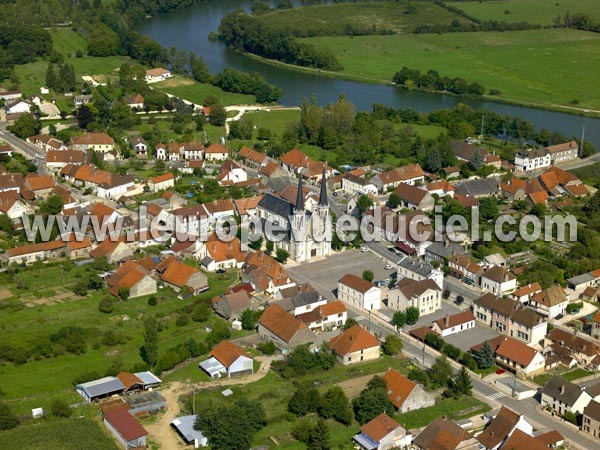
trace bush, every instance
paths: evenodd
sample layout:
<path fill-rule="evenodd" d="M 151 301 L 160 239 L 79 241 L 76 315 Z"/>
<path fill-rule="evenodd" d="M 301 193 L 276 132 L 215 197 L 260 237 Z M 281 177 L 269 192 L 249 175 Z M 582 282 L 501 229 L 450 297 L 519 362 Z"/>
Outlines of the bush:
<path fill-rule="evenodd" d="M 259 349 L 263 354 L 268 355 L 272 355 L 277 351 L 277 347 L 275 345 L 272 341 L 267 341 L 269 342 L 264 343 L 259 346 Z"/>
<path fill-rule="evenodd" d="M 209 306 L 205 304 L 198 304 L 194 309 L 192 313 L 191 317 L 194 322 L 206 322 L 210 317 L 211 310 Z"/>
<path fill-rule="evenodd" d="M 56 399 L 51 402 L 50 408 L 51 414 L 56 417 L 64 417 L 62 418 L 70 417 L 72 413 L 72 410 L 67 402 L 61 399 Z"/>
<path fill-rule="evenodd" d="M 156 306 L 158 302 L 157 297 L 155 296 L 150 296 L 147 302 L 149 306 Z"/>
<path fill-rule="evenodd" d="M 362 274 L 362 278 L 367 281 L 372 282 L 374 278 L 374 273 L 370 270 L 364 270 Z"/>
<path fill-rule="evenodd" d="M 98 308 L 99 311 L 105 313 L 112 313 L 114 310 L 114 303 L 112 299 L 108 297 L 105 297 L 100 300 Z"/>
<path fill-rule="evenodd" d="M 460 358 L 461 354 L 461 350 L 458 348 L 450 344 L 446 344 L 443 348 L 442 352 L 452 359 L 454 360 L 458 360 Z"/>
<path fill-rule="evenodd" d="M 179 313 L 177 318 L 176 321 L 176 325 L 182 327 L 188 325 L 190 321 L 190 318 L 188 314 L 181 312 L 183 313 Z"/>

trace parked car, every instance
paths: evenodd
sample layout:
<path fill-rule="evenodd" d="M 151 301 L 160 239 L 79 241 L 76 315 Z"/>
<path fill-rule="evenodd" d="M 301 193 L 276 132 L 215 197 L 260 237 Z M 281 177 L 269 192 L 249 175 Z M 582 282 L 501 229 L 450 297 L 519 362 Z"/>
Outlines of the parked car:
<path fill-rule="evenodd" d="M 361 252 L 368 252 L 368 247 L 366 246 L 361 246 Z"/>
<path fill-rule="evenodd" d="M 389 264 L 386 264 L 384 268 L 387 270 L 393 269 L 393 265 L 388 263 Z"/>
<path fill-rule="evenodd" d="M 564 315 L 561 313 L 562 314 L 558 314 L 555 318 L 556 320 L 560 320 L 564 318 Z"/>

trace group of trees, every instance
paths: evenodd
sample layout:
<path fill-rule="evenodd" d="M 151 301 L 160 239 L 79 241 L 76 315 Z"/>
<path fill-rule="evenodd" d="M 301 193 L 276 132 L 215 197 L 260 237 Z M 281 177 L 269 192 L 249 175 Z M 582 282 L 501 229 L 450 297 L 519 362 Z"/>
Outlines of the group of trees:
<path fill-rule="evenodd" d="M 310 413 L 316 413 L 324 419 L 334 419 L 344 425 L 350 425 L 353 419 L 353 413 L 351 405 L 342 388 L 335 386 L 329 389 L 322 394 L 315 388 L 310 386 L 300 385 L 288 402 L 288 411 L 298 416 L 304 416 Z"/>
<path fill-rule="evenodd" d="M 420 315 L 419 309 L 413 306 L 409 306 L 403 311 L 396 311 L 393 316 L 391 323 L 398 328 L 402 328 L 406 325 L 410 326 L 416 324 L 419 319 Z"/>
<path fill-rule="evenodd" d="M 586 13 L 577 13 L 571 14 L 568 10 L 564 16 L 559 15 L 554 18 L 553 25 L 558 28 L 570 28 L 587 31 L 600 32 L 600 22 L 593 17 Z"/>
<path fill-rule="evenodd" d="M 418 88 L 428 90 L 445 91 L 461 95 L 467 94 L 478 95 L 483 95 L 486 89 L 480 83 L 476 82 L 469 83 L 468 81 L 461 77 L 450 78 L 446 76 L 442 76 L 435 70 L 431 69 L 424 73 L 417 69 L 410 69 L 405 66 L 400 70 L 394 74 L 392 81 L 396 84 L 404 87 L 408 89 Z"/>
<path fill-rule="evenodd" d="M 52 40 L 49 32 L 38 26 L 29 24 L 25 25 L 10 23 L 2 23 L 0 26 L 0 79 L 7 78 L 10 74 L 14 65 L 26 64 L 35 61 L 38 57 L 50 55 L 52 49 Z M 6 15 L 3 20 L 11 20 Z"/>
<path fill-rule="evenodd" d="M 213 82 L 215 85 L 228 92 L 256 95 L 257 102 L 262 103 L 270 103 L 275 102 L 281 97 L 283 93 L 281 89 L 273 85 L 268 83 L 264 77 L 258 73 L 252 73 L 244 72 L 228 68 L 215 76 Z"/>
<path fill-rule="evenodd" d="M 361 392 L 353 401 L 354 414 L 357 421 L 361 424 L 366 423 L 385 411 L 391 412 L 395 409 L 388 398 L 387 387 L 385 380 L 378 376 L 374 376 L 368 383 L 366 389 Z"/>
<path fill-rule="evenodd" d="M 314 352 L 310 350 L 308 345 L 297 346 L 289 356 L 283 361 L 276 361 L 273 365 L 274 369 L 284 377 L 289 378 L 297 376 L 302 376 L 312 372 L 328 370 L 335 364 L 336 358 L 334 354 L 329 349 L 325 343 L 318 351 Z"/>
<path fill-rule="evenodd" d="M 462 364 L 471 370 L 477 369 L 479 367 L 475 358 L 469 352 L 463 352 L 457 347 L 444 341 L 443 338 L 436 334 L 431 332 L 425 336 L 425 344 L 441 352 L 448 357 Z"/>

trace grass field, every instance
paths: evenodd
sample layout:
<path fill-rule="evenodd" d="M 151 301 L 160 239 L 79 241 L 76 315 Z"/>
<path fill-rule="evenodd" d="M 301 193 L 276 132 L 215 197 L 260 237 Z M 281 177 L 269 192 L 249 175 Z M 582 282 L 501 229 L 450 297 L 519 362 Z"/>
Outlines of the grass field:
<path fill-rule="evenodd" d="M 445 416 L 457 420 L 473 416 L 487 411 L 491 408 L 486 404 L 472 397 L 463 397 L 457 400 L 451 399 L 440 399 L 434 406 L 404 413 L 396 416 L 396 420 L 404 427 L 408 429 L 420 428 L 426 426 L 435 419 L 441 416 Z"/>
<path fill-rule="evenodd" d="M 215 86 L 208 84 L 198 83 L 192 80 L 177 76 L 172 77 L 174 78 L 152 85 L 156 88 L 170 94 L 178 96 L 193 103 L 202 105 L 207 97 L 215 97 L 225 106 L 241 104 L 252 104 L 256 103 L 255 97 L 251 95 L 239 94 L 226 92 Z"/>
<path fill-rule="evenodd" d="M 53 43 L 53 49 L 57 51 L 66 57 L 75 56 L 75 53 L 79 50 L 85 53 L 87 47 L 87 43 L 84 37 L 79 33 L 69 28 L 59 28 L 50 30 Z"/>
<path fill-rule="evenodd" d="M 266 128 L 272 131 L 276 137 L 280 137 L 290 123 L 296 123 L 300 121 L 300 110 L 274 110 L 272 111 L 267 111 L 249 112 L 244 115 L 244 117 L 250 119 L 257 128 Z"/>
<path fill-rule="evenodd" d="M 406 4 L 394 2 L 374 2 L 372 3 L 351 3 L 318 5 L 273 12 L 260 16 L 258 20 L 271 26 L 287 30 L 298 36 L 306 37 L 310 36 L 339 35 L 347 35 L 349 28 L 360 34 L 375 34 L 384 30 L 395 33 L 403 33 L 410 32 L 417 26 L 423 24 L 444 24 L 449 25 L 454 19 L 462 23 L 471 22 L 432 3 L 415 3 L 415 14 L 408 14 Z"/>
<path fill-rule="evenodd" d="M 524 21 L 529 23 L 545 25 L 551 25 L 554 18 L 558 15 L 564 15 L 568 10 L 571 14 L 582 12 L 590 15 L 597 20 L 600 19 L 600 13 L 597 0 L 562 0 L 558 1 L 542 0 L 493 0 L 488 1 L 450 2 L 447 4 L 460 8 L 471 16 L 484 20 L 494 20 L 508 22 L 519 22 Z M 505 14 L 506 10 L 510 14 Z"/>
<path fill-rule="evenodd" d="M 322 37 L 305 39 L 319 48 L 331 50 L 345 68 L 341 73 L 362 78 L 366 81 L 381 82 L 390 82 L 395 72 L 405 66 L 423 71 L 435 69 L 443 76 L 455 77 L 460 76 L 471 82 L 478 81 L 488 90 L 499 89 L 503 98 L 518 101 L 539 103 L 549 105 L 569 105 L 578 100 L 577 106 L 600 109 L 600 92 L 597 88 L 597 75 L 600 71 L 600 34 L 571 30 L 551 30 L 530 31 L 435 34 L 346 37 Z"/>
<path fill-rule="evenodd" d="M 26 425 L 22 425 L 15 429 L 0 432 L 0 448 L 6 449 L 35 450 L 58 449 L 65 450 L 116 450 L 120 448 L 100 423 L 98 419 L 74 419 L 56 419 L 33 421 Z"/>

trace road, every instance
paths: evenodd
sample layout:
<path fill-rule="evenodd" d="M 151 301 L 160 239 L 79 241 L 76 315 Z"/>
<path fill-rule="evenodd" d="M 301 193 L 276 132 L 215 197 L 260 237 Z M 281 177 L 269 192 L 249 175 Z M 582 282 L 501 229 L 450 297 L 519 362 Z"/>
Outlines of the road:
<path fill-rule="evenodd" d="M 45 155 L 44 151 L 34 145 L 27 142 L 15 136 L 6 129 L 6 123 L 0 123 L 0 139 L 11 145 L 16 150 L 22 153 L 27 157 L 34 160 L 34 161 L 38 167 L 38 173 L 45 173 Z"/>

